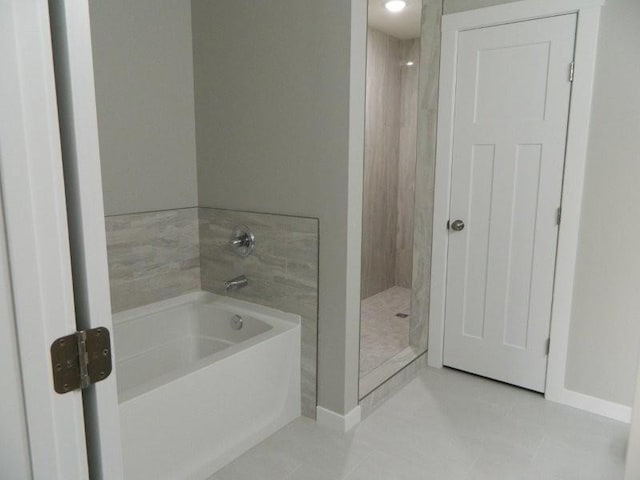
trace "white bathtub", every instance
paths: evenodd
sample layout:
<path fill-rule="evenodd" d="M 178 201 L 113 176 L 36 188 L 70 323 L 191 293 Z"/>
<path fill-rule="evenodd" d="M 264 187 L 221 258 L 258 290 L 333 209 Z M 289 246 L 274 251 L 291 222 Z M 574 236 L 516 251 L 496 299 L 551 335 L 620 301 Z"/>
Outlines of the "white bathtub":
<path fill-rule="evenodd" d="M 205 479 L 227 463 L 300 415 L 300 317 L 260 306 L 204 292 L 195 292 L 114 315 L 114 339 L 123 449 L 126 480 Z M 243 317 L 243 327 L 236 331 L 230 326 L 234 314 Z"/>

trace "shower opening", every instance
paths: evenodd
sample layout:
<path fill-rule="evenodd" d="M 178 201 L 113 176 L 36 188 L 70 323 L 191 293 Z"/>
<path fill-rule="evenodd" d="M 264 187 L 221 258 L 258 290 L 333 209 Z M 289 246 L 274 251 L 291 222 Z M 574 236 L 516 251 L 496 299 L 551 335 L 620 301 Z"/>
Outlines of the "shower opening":
<path fill-rule="evenodd" d="M 394 13 L 387 10 L 382 0 L 370 0 L 368 8 L 365 135 L 360 335 L 360 370 L 359 397 L 364 397 L 417 357 L 418 350 L 412 346 L 411 336 L 412 326 L 411 306 L 413 266 L 414 209 L 420 52 L 421 16 L 421 0 L 409 0 L 401 12 Z"/>

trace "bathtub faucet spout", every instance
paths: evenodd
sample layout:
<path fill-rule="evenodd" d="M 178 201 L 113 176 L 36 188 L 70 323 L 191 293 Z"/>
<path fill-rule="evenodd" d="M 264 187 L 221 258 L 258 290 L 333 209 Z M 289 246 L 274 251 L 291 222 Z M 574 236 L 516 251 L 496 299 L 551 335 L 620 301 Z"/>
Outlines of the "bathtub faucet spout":
<path fill-rule="evenodd" d="M 248 280 L 244 274 L 239 276 L 225 282 L 225 292 L 233 290 L 237 290 L 244 287 L 248 285 Z"/>

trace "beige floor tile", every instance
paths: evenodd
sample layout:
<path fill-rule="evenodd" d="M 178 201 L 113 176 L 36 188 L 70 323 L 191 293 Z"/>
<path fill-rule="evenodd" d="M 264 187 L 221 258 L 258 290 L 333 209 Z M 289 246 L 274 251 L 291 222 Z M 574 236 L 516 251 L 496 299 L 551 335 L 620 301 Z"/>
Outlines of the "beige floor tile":
<path fill-rule="evenodd" d="M 215 475 L 211 480 L 273 480 L 485 480 L 623 480 L 624 454 L 628 429 L 627 425 L 547 401 L 541 395 L 450 369 L 424 369 L 417 377 L 346 435 L 339 435 L 321 428 L 309 419 L 299 418 Z"/>

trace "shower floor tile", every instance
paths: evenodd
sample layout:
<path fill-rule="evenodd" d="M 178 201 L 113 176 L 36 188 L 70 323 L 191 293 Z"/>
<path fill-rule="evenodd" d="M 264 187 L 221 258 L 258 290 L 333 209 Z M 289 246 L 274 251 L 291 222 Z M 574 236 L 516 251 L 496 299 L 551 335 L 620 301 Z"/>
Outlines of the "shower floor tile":
<path fill-rule="evenodd" d="M 370 372 L 395 356 L 409 346 L 409 332 L 411 289 L 395 286 L 363 300 L 361 304 L 360 370 L 360 375 L 363 376 Z"/>

